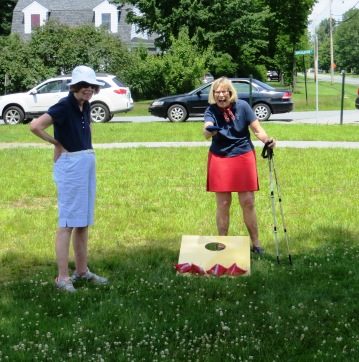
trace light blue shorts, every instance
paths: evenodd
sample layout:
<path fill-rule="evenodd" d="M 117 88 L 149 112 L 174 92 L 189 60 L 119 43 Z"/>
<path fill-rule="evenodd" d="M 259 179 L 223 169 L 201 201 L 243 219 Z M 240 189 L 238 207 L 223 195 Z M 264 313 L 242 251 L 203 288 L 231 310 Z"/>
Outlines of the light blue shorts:
<path fill-rule="evenodd" d="M 86 150 L 77 152 L 67 153 L 63 153 L 54 164 L 54 179 L 57 187 L 58 195 L 58 217 L 59 227 L 85 227 L 94 224 L 94 210 L 96 191 L 96 164 L 95 155 L 93 150 Z"/>

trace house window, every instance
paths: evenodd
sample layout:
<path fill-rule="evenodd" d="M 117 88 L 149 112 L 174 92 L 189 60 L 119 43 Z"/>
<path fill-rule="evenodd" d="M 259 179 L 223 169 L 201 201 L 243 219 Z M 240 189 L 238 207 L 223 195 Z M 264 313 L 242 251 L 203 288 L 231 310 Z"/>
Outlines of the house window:
<path fill-rule="evenodd" d="M 101 16 L 102 14 L 102 19 L 100 20 L 102 20 L 101 24 L 107 28 L 105 29 L 111 30 L 111 14 L 109 13 L 102 13 Z"/>
<path fill-rule="evenodd" d="M 31 14 L 31 30 L 32 30 L 36 27 L 40 26 L 40 14 Z"/>

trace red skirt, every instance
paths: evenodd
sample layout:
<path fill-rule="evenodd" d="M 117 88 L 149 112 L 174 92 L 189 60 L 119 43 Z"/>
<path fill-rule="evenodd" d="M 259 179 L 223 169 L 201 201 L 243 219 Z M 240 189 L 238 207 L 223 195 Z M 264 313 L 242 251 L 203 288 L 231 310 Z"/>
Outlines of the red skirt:
<path fill-rule="evenodd" d="M 255 151 L 254 150 L 238 156 L 228 157 L 219 156 L 209 152 L 208 158 L 207 177 L 207 191 L 214 192 L 240 192 L 255 191 L 259 190 L 258 175 L 257 171 Z"/>

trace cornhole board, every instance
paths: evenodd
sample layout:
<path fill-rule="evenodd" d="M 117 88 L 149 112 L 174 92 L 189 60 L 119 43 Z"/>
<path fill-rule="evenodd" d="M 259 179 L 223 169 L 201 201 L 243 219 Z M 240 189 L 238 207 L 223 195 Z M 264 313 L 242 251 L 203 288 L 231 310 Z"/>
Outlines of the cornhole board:
<path fill-rule="evenodd" d="M 205 270 L 208 270 L 217 264 L 221 265 L 228 268 L 235 263 L 241 268 L 248 271 L 244 275 L 250 275 L 250 240 L 249 236 L 199 236 L 183 235 L 182 239 L 179 257 L 178 264 L 187 263 L 195 264 L 201 267 Z M 220 243 L 225 245 L 225 249 L 221 250 L 208 250 L 205 246 L 209 247 L 211 243 Z"/>

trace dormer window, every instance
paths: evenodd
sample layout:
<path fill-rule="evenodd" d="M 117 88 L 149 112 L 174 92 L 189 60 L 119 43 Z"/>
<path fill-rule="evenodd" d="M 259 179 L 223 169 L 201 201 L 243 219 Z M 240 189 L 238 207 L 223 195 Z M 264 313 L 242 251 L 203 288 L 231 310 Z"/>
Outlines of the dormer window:
<path fill-rule="evenodd" d="M 104 13 L 100 14 L 102 15 L 102 20 L 101 25 L 110 31 L 111 31 L 111 14 L 109 13 Z"/>
<path fill-rule="evenodd" d="M 115 5 L 110 4 L 107 0 L 105 0 L 100 4 L 93 9 L 95 14 L 95 27 L 104 26 L 112 33 L 117 33 L 118 31 L 118 11 Z"/>
<path fill-rule="evenodd" d="M 40 26 L 40 14 L 31 14 L 31 30 L 32 30 L 36 27 Z"/>
<path fill-rule="evenodd" d="M 44 25 L 45 21 L 47 20 L 47 16 L 49 12 L 49 10 L 37 2 L 35 1 L 29 5 L 25 8 L 22 11 L 24 15 L 24 33 L 26 34 L 30 34 L 34 29 L 36 27 Z"/>

